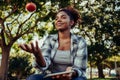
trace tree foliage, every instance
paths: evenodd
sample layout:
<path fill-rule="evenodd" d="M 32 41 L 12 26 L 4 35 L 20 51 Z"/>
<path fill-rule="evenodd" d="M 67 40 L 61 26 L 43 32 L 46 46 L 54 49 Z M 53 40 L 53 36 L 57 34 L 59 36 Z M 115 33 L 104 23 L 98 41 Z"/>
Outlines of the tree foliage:
<path fill-rule="evenodd" d="M 12 76 L 8 78 L 13 78 L 13 77 L 18 79 L 16 80 L 19 80 L 23 78 L 25 78 L 29 75 L 33 73 L 32 69 L 32 65 L 30 61 L 32 60 L 30 60 L 31 56 L 30 55 L 23 53 L 16 53 L 18 54 L 14 53 L 14 54 L 15 55 L 10 57 L 9 66 L 9 71 L 8 69 L 9 76 Z"/>
<path fill-rule="evenodd" d="M 0 79 L 2 80 L 6 80 L 7 76 L 8 63 L 10 51 L 12 46 L 18 39 L 22 37 L 24 40 L 26 37 L 24 36 L 29 36 L 29 38 L 27 38 L 29 41 L 31 40 L 33 35 L 35 35 L 35 33 L 37 33 L 41 36 L 42 36 L 47 32 L 46 28 L 48 29 L 48 31 L 51 31 L 52 27 L 49 29 L 47 27 L 48 25 L 48 24 L 44 22 L 52 21 L 53 23 L 52 18 L 54 18 L 55 12 L 61 7 L 62 7 L 69 4 L 66 3 L 69 3 L 69 0 L 64 1 L 64 2 L 60 0 L 59 1 L 47 0 L 15 0 L 7 0 L 3 1 L 0 1 L 0 44 L 2 56 L 2 59 L 1 64 L 3 64 L 0 68 Z M 26 3 L 31 2 L 31 1 L 35 3 L 37 6 L 37 7 L 36 11 L 31 13 L 26 11 L 25 8 Z M 62 6 L 59 5 L 61 4 Z M 45 27 L 43 27 L 44 25 Z"/>
<path fill-rule="evenodd" d="M 80 29 L 81 33 L 78 33 L 86 37 L 87 40 L 89 45 L 88 50 L 89 56 L 89 60 L 95 62 L 95 64 L 98 68 L 99 72 L 99 77 L 104 77 L 102 73 L 102 64 L 105 60 L 106 59 L 114 55 L 117 55 L 119 53 L 120 47 L 120 46 L 116 45 L 119 44 L 118 39 L 119 41 L 120 31 L 120 15 L 120 11 L 119 6 L 120 8 L 120 2 L 115 0 L 92 0 L 86 1 L 82 0 L 79 2 L 84 2 L 83 5 L 81 3 L 81 7 L 79 7 L 81 11 L 82 21 L 82 26 L 80 26 Z M 114 36 L 117 36 L 117 38 L 114 42 Z"/>

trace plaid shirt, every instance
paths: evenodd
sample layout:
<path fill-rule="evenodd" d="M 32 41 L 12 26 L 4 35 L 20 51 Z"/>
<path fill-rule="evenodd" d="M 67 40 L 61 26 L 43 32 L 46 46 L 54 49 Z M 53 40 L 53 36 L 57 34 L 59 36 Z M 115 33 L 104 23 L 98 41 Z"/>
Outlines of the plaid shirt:
<path fill-rule="evenodd" d="M 85 76 L 85 74 L 87 66 L 87 45 L 85 41 L 82 37 L 77 35 L 71 34 L 71 49 L 70 49 L 72 60 L 70 61 L 74 61 L 72 63 L 73 70 L 76 70 L 78 72 L 78 76 Z M 46 62 L 46 67 L 42 68 L 44 67 L 39 67 L 39 69 L 43 70 L 47 70 L 48 68 L 52 63 L 53 62 L 51 62 L 54 57 L 55 54 L 58 48 L 58 34 L 53 34 L 55 35 L 50 35 L 46 37 L 46 40 L 45 38 L 43 45 L 42 43 L 41 50 L 43 55 Z"/>

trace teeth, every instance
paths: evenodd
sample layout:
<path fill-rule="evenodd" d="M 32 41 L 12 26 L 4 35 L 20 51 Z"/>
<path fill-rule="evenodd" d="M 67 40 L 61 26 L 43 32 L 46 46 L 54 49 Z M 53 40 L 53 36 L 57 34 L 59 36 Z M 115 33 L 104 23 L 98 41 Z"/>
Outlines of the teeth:
<path fill-rule="evenodd" d="M 58 23 L 57 26 L 60 26 L 62 24 Z"/>
<path fill-rule="evenodd" d="M 60 25 L 62 24 L 58 24 L 56 25 Z"/>

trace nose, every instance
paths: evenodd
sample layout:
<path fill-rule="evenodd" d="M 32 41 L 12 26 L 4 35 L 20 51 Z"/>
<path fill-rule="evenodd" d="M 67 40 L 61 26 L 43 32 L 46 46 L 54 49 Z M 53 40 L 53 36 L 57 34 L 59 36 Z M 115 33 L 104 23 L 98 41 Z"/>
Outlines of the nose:
<path fill-rule="evenodd" d="M 61 18 L 57 18 L 56 21 L 57 22 L 61 22 L 62 21 Z"/>

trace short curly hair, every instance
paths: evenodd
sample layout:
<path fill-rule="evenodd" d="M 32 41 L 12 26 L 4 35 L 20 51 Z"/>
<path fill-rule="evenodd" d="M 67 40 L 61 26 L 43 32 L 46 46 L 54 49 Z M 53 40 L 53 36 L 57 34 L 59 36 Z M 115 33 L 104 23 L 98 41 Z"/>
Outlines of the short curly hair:
<path fill-rule="evenodd" d="M 70 27 L 73 28 L 78 22 L 79 24 L 81 20 L 80 17 L 78 10 L 72 7 L 68 6 L 69 7 L 62 8 L 56 13 L 58 13 L 62 11 L 64 11 L 70 18 L 70 19 L 74 21 L 74 24 Z"/>

